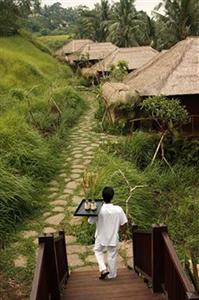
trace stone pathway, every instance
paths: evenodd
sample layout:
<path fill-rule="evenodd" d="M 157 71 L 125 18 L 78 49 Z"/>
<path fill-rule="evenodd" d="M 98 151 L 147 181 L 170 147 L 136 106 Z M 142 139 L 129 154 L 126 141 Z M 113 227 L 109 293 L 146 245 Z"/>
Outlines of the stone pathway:
<path fill-rule="evenodd" d="M 84 246 L 77 243 L 76 236 L 71 234 L 70 229 L 72 227 L 82 223 L 82 218 L 73 216 L 74 211 L 84 195 L 82 183 L 83 174 L 85 173 L 93 158 L 98 148 L 106 139 L 106 135 L 101 133 L 99 134 L 92 131 L 92 128 L 95 123 L 94 118 L 95 108 L 92 107 L 88 112 L 86 116 L 82 117 L 79 124 L 71 131 L 70 137 L 70 144 L 63 155 L 64 155 L 64 162 L 63 167 L 60 171 L 59 177 L 51 182 L 48 189 L 49 195 L 49 206 L 47 211 L 43 213 L 42 219 L 42 224 L 39 229 L 41 231 L 36 231 L 33 227 L 21 233 L 23 239 L 28 239 L 37 245 L 37 237 L 41 232 L 46 233 L 52 233 L 64 228 L 66 233 L 67 248 L 69 265 L 71 269 L 86 270 L 90 270 L 97 267 L 95 258 L 93 254 L 92 246 Z M 119 247 L 118 266 L 123 267 L 128 264 L 132 266 L 132 253 L 131 244 L 130 242 L 126 244 L 120 243 Z M 16 268 L 24 268 L 28 267 L 28 258 L 20 253 L 19 252 L 13 260 L 13 261 Z"/>

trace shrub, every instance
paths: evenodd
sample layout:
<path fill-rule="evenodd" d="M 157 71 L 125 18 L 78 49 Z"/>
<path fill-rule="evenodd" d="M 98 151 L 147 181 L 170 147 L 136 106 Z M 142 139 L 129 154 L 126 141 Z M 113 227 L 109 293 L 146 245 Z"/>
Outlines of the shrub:
<path fill-rule="evenodd" d="M 135 164 L 138 168 L 142 169 L 146 168 L 149 163 L 150 163 L 152 159 L 159 140 L 159 136 L 154 134 L 152 135 L 147 133 L 141 132 L 136 132 L 131 136 L 126 138 L 122 141 L 117 143 L 113 143 L 109 145 L 109 149 L 112 153 L 114 151 L 116 154 L 125 159 Z"/>

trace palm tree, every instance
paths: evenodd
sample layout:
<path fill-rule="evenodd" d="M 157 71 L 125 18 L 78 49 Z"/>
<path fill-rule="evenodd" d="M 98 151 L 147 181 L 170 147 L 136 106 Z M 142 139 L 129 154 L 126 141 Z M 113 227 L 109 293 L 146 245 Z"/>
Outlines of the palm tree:
<path fill-rule="evenodd" d="M 157 29 L 163 38 L 169 38 L 169 40 L 162 44 L 168 46 L 168 44 L 175 43 L 186 38 L 187 36 L 194 35 L 199 35 L 199 0 L 163 0 L 160 4 L 155 10 L 155 14 L 157 22 Z M 160 14 L 159 10 L 161 7 L 164 8 L 164 14 Z"/>
<path fill-rule="evenodd" d="M 136 21 L 136 10 L 134 4 L 134 0 L 120 0 L 120 2 L 116 3 L 113 7 L 113 19 L 112 23 L 109 28 L 109 34 L 108 38 L 113 42 L 119 46 L 122 47 L 128 47 L 134 45 L 138 45 L 138 44 L 135 38 L 134 31 L 137 26 Z"/>
<path fill-rule="evenodd" d="M 90 38 L 96 41 L 103 42 L 101 41 L 106 41 L 106 40 L 108 33 L 108 26 L 109 20 L 110 6 L 109 8 L 108 0 L 101 0 L 101 3 L 95 5 L 94 9 L 90 10 L 86 7 L 82 7 L 80 11 L 80 15 L 78 23 L 76 30 L 78 34 L 77 35 L 82 38 Z"/>

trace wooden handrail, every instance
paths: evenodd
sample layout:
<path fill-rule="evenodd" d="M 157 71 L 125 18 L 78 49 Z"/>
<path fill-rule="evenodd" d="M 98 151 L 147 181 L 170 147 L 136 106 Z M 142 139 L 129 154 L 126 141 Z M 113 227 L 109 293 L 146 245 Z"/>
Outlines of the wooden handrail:
<path fill-rule="evenodd" d="M 167 226 L 163 225 L 153 225 L 152 229 L 151 240 L 151 251 L 148 252 L 148 261 L 146 264 L 146 258 L 145 256 L 147 252 L 146 249 L 139 249 L 143 246 L 145 247 L 149 245 L 148 236 L 149 232 L 146 230 L 146 236 L 144 236 L 143 231 L 138 230 L 138 226 L 132 225 L 133 239 L 134 263 L 134 270 L 139 269 L 139 273 L 140 273 L 148 280 L 150 272 L 146 272 L 147 268 L 149 271 L 148 263 L 152 264 L 151 265 L 151 279 L 153 292 L 158 293 L 165 292 L 169 300 L 199 300 L 199 296 L 196 292 L 195 289 L 184 270 L 176 253 L 175 249 L 171 240 L 167 232 Z M 143 240 L 146 237 L 147 241 L 143 241 Z M 138 239 L 136 235 L 140 236 Z"/>
<path fill-rule="evenodd" d="M 187 276 L 183 268 L 177 255 L 174 247 L 172 242 L 167 233 L 163 232 L 162 234 L 165 245 L 169 253 L 171 259 L 175 267 L 175 269 L 178 274 L 183 285 L 186 290 L 187 293 L 190 292 L 192 293 L 196 291 L 195 290 L 193 286 Z"/>
<path fill-rule="evenodd" d="M 39 289 L 40 279 L 42 272 L 42 266 L 44 259 L 45 244 L 40 244 L 39 247 L 37 261 L 35 272 L 32 288 L 31 294 L 30 298 L 33 299 L 37 299 L 37 292 Z"/>
<path fill-rule="evenodd" d="M 60 231 L 58 237 L 53 234 L 46 234 L 39 237 L 39 248 L 37 261 L 34 276 L 31 293 L 30 300 L 47 300 L 51 299 L 56 300 L 60 300 L 61 298 L 60 291 L 67 280 L 69 276 L 67 256 L 65 238 L 64 232 Z"/>

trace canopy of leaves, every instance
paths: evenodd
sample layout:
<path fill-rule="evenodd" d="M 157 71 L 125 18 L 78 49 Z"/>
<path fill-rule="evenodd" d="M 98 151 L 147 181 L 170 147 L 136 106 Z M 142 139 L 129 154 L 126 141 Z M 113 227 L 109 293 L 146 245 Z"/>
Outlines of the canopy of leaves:
<path fill-rule="evenodd" d="M 142 109 L 151 117 L 159 123 L 162 129 L 167 129 L 171 130 L 175 128 L 181 127 L 182 125 L 187 123 L 189 119 L 187 110 L 181 105 L 180 100 L 176 99 L 169 99 L 165 97 L 161 96 L 157 96 L 155 97 L 151 97 L 149 98 L 144 100 L 141 106 Z"/>
<path fill-rule="evenodd" d="M 171 46 L 177 42 L 184 39 L 188 36 L 195 36 L 199 35 L 199 0 L 162 0 L 160 4 L 156 9 L 155 13 L 156 23 L 156 34 L 158 38 L 158 46 L 160 49 Z M 164 8 L 164 13 L 162 14 L 159 12 L 160 8 Z"/>

